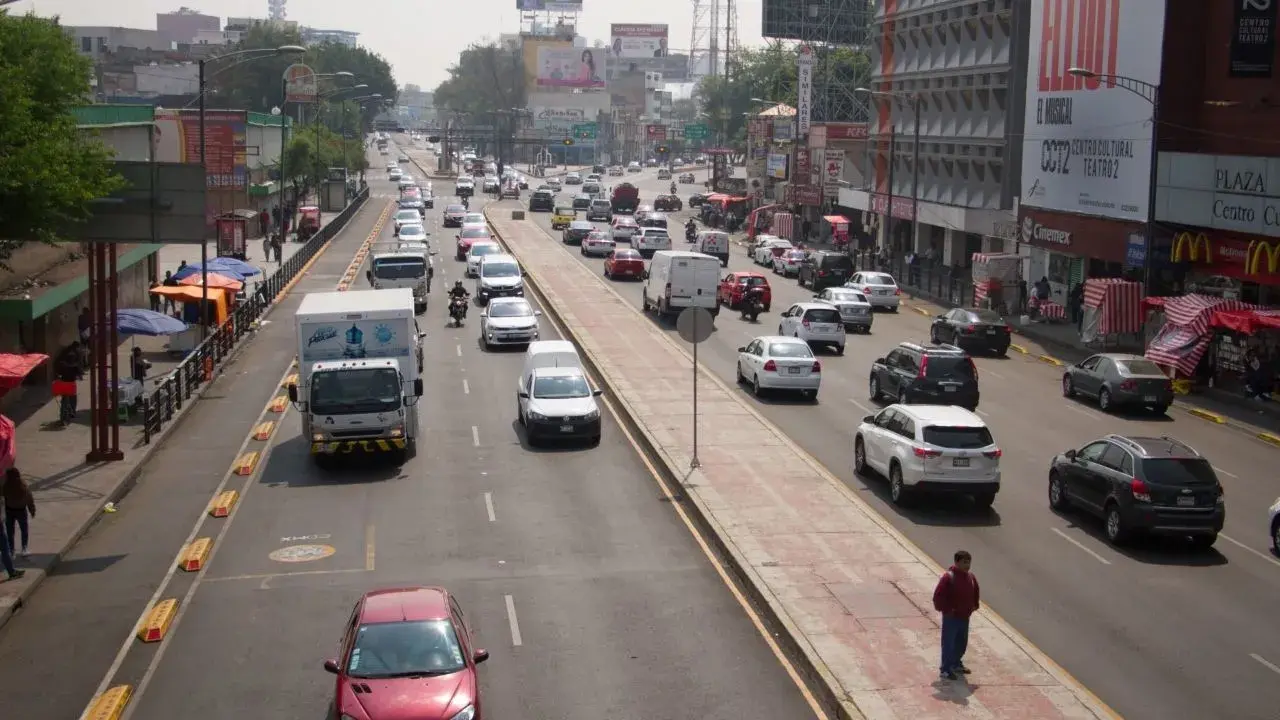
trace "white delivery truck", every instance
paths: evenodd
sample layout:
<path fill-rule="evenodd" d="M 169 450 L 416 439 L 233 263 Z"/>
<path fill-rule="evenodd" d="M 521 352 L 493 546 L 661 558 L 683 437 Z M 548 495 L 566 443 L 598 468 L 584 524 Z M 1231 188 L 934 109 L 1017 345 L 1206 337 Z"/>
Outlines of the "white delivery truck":
<path fill-rule="evenodd" d="M 702 307 L 714 315 L 718 314 L 717 293 L 720 280 L 720 260 L 713 256 L 696 252 L 665 250 L 656 252 L 642 276 L 645 282 L 642 292 L 642 309 L 646 312 L 652 308 L 660 315 L 678 314 L 687 307 Z"/>
<path fill-rule="evenodd" d="M 415 318 L 413 292 L 407 288 L 314 293 L 305 295 L 295 315 L 298 338 L 298 382 L 289 386 L 289 398 L 301 412 L 304 436 L 309 440 L 312 455 L 321 463 L 336 455 L 356 452 L 395 453 L 402 462 L 412 453 L 419 428 L 416 405 L 423 392 L 422 371 L 422 337 Z"/>
<path fill-rule="evenodd" d="M 396 241 L 374 242 L 370 254 L 370 266 L 365 275 L 372 289 L 406 288 L 412 290 L 414 311 L 418 313 L 426 312 L 428 297 L 433 271 L 432 257 L 436 254 L 427 243 Z"/>

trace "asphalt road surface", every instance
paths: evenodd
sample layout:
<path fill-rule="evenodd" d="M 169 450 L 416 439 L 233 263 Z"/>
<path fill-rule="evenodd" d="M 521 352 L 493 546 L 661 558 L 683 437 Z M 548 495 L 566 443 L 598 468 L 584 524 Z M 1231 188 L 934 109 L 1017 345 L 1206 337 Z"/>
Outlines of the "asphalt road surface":
<path fill-rule="evenodd" d="M 371 462 L 324 473 L 311 464 L 296 412 L 287 413 L 203 575 L 178 574 L 162 595 L 190 598 L 165 642 L 149 646 L 126 640 L 141 613 L 295 352 L 292 313 L 303 291 L 331 289 L 393 189 L 380 177 L 373 181 L 375 200 L 279 310 L 217 394 L 192 417 L 116 514 L 99 526 L 0 637 L 6 717 L 77 717 L 100 684 L 134 684 L 137 694 L 125 716 L 137 719 L 326 718 L 334 682 L 320 664 L 334 654 L 342 627 L 359 595 L 373 588 L 428 584 L 445 585 L 458 596 L 492 658 L 480 670 L 486 718 L 639 719 L 813 717 L 803 694 L 672 508 L 628 441 L 606 414 L 604 440 L 598 448 L 529 449 L 514 424 L 514 387 L 523 352 L 483 352 L 478 345 L 478 312 L 460 330 L 446 327 L 442 285 L 461 275 L 462 264 L 441 253 L 431 307 L 418 320 L 426 338 L 426 392 L 419 406 L 424 429 L 415 458 L 402 468 Z M 306 562 L 273 561 L 272 552 L 301 545 L 327 546 L 332 554 Z M 543 338 L 557 337 L 544 317 Z M 127 648 L 110 674 L 122 641 Z"/>
<path fill-rule="evenodd" d="M 877 313 L 872 335 L 850 335 L 845 357 L 823 356 L 823 385 L 819 404 L 776 398 L 750 401 L 940 563 L 947 564 L 958 547 L 972 551 L 987 602 L 1092 690 L 1127 718 L 1276 718 L 1280 700 L 1280 624 L 1275 621 L 1280 587 L 1280 561 L 1269 553 L 1265 510 L 1280 492 L 1275 467 L 1280 451 L 1238 431 L 1213 425 L 1174 409 L 1167 417 L 1106 415 L 1088 404 L 1060 397 L 1061 370 L 1011 353 L 1009 359 L 976 358 L 983 390 L 980 410 L 1001 446 L 1004 483 L 992 513 L 978 511 L 963 499 L 927 503 L 908 511 L 890 505 L 883 480 L 853 476 L 851 435 L 861 417 L 876 410 L 866 391 L 871 363 L 904 340 L 927 341 L 929 319 L 905 307 L 897 314 Z M 1109 546 L 1092 518 L 1056 514 L 1047 508 L 1047 468 L 1052 455 L 1109 433 L 1176 436 L 1206 454 L 1218 469 L 1227 494 L 1228 523 L 1214 551 L 1194 552 L 1178 541 L 1148 541 L 1123 550 Z M 730 384 L 735 382 L 736 349 L 755 336 L 777 332 L 778 317 L 791 303 L 812 298 L 813 292 L 751 263 L 742 247 L 734 245 L 729 270 L 758 269 L 768 274 L 773 290 L 772 311 L 751 325 L 729 310 L 720 315 L 717 333 L 699 349 L 701 360 Z M 626 179 L 640 186 L 642 203 L 668 191 L 670 184 L 649 170 Z M 641 283 L 615 282 L 611 287 L 639 308 Z M 670 213 L 674 249 L 683 249 L 685 213 Z M 530 213 L 531 220 L 550 232 L 548 242 L 559 242 L 560 233 L 549 231 L 549 213 Z M 565 250 L 599 273 L 603 260 L 581 257 L 576 246 Z M 682 198 L 702 189 L 700 185 L 679 187 Z"/>

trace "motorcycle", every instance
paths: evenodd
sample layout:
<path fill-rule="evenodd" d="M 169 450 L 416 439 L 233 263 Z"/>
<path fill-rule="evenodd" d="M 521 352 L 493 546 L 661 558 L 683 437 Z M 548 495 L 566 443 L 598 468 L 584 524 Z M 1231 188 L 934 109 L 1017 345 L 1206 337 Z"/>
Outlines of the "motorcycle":
<path fill-rule="evenodd" d="M 760 299 L 758 295 L 752 295 L 742 301 L 741 306 L 741 319 L 754 323 L 760 314 L 764 312 L 764 304 Z"/>
<path fill-rule="evenodd" d="M 449 311 L 449 315 L 454 324 L 454 327 L 461 327 L 467 311 L 467 299 L 460 297 L 455 297 L 450 300 Z"/>
<path fill-rule="evenodd" d="M 687 242 L 692 243 L 696 240 L 696 227 L 691 225 L 686 225 L 685 232 L 685 238 Z"/>
<path fill-rule="evenodd" d="M 676 183 L 673 182 L 670 187 L 670 194 L 673 194 L 672 195 L 676 194 L 678 189 Z"/>

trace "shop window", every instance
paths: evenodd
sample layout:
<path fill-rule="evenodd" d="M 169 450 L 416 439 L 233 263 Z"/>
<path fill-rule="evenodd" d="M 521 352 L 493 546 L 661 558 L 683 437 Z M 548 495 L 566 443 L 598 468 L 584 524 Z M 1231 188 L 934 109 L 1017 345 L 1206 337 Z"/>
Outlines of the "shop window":
<path fill-rule="evenodd" d="M 1061 285 L 1068 286 L 1071 279 L 1071 258 L 1065 255 L 1050 252 L 1048 255 L 1048 265 L 1046 275 L 1050 282 Z"/>

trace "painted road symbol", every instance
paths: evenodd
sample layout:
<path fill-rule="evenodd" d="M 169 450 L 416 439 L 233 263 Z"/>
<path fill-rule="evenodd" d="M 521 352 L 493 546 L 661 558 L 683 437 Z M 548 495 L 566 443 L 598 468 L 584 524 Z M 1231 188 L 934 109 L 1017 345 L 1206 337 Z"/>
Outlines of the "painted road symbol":
<path fill-rule="evenodd" d="M 335 554 L 336 550 L 333 546 L 318 544 L 307 544 L 305 545 L 295 545 L 282 548 L 270 553 L 269 558 L 277 562 L 292 563 L 308 562 L 326 558 Z"/>
<path fill-rule="evenodd" d="M 315 534 L 302 536 L 284 537 L 280 539 L 281 544 L 292 543 L 301 543 L 312 542 L 331 539 L 331 534 Z"/>

